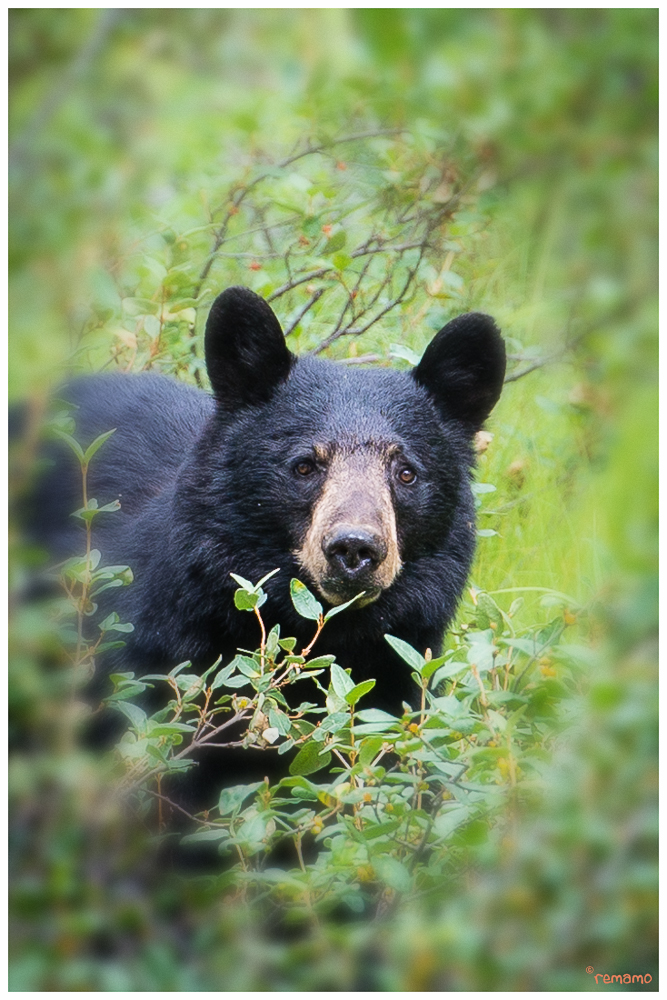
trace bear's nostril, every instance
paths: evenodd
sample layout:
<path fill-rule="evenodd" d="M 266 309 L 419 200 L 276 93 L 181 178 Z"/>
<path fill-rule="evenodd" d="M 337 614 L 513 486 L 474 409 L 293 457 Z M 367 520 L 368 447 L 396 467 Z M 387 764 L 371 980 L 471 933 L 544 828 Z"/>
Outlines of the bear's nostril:
<path fill-rule="evenodd" d="M 374 569 L 383 561 L 387 553 L 387 547 L 380 537 L 359 529 L 339 532 L 328 536 L 323 540 L 322 548 L 329 562 L 339 570 L 347 574 Z"/>

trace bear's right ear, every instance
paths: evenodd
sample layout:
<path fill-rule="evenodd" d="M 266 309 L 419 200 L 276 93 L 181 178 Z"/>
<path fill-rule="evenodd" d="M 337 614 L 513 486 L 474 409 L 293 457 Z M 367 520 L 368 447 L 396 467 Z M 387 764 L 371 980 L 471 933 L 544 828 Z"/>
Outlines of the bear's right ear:
<path fill-rule="evenodd" d="M 280 324 L 268 303 L 249 289 L 242 287 L 229 287 L 215 300 L 208 316 L 205 333 L 205 355 L 207 371 L 216 399 L 224 409 L 233 410 L 243 406 L 267 402 L 276 386 L 288 377 L 294 357 L 288 350 Z"/>
<path fill-rule="evenodd" d="M 470 313 L 455 318 L 436 334 L 413 373 L 414 379 L 427 390 L 444 416 L 462 421 L 472 433 L 478 431 L 493 408 L 501 393 L 506 369 L 506 356 L 504 342 L 492 317 L 479 313 Z"/>

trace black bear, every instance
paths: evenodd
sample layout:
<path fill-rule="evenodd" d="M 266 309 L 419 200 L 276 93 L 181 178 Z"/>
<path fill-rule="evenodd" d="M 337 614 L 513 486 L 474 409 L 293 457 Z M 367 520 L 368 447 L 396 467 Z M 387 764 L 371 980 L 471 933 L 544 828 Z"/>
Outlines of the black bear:
<path fill-rule="evenodd" d="M 297 576 L 331 607 L 365 593 L 348 611 L 329 620 L 318 647 L 351 669 L 355 682 L 374 677 L 373 704 L 396 715 L 415 694 L 409 670 L 383 640 L 386 632 L 437 655 L 469 572 L 475 541 L 474 507 L 471 493 L 472 439 L 500 396 L 505 370 L 505 346 L 492 318 L 475 312 L 452 320 L 434 337 L 417 367 L 409 373 L 385 369 L 354 370 L 334 362 L 292 356 L 271 306 L 251 291 L 237 286 L 224 291 L 213 304 L 206 326 L 205 355 L 213 396 L 156 374 L 102 374 L 72 382 L 67 395 L 77 406 L 77 436 L 85 443 L 107 429 L 117 428 L 90 467 L 88 494 L 103 504 L 119 498 L 122 510 L 96 518 L 95 541 L 108 563 L 130 564 L 136 578 L 130 587 L 113 591 L 111 607 L 136 627 L 122 656 L 125 664 L 141 673 L 163 670 L 187 658 L 201 668 L 259 644 L 256 619 L 235 609 L 233 572 L 254 582 L 277 567 L 281 571 L 266 583 L 265 619 L 306 644 L 313 628 L 296 614 L 289 596 L 290 579 Z M 76 552 L 69 514 L 80 505 L 79 479 L 60 475 L 43 492 L 42 528 L 64 555 Z"/>

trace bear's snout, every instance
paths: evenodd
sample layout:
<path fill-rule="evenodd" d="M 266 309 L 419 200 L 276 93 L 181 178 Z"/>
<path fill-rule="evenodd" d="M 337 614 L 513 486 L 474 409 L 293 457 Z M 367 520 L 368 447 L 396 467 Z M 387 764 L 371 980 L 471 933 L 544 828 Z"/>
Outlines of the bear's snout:
<path fill-rule="evenodd" d="M 360 578 L 374 571 L 386 558 L 388 549 L 387 544 L 380 535 L 362 527 L 344 524 L 338 526 L 331 532 L 325 535 L 322 540 L 322 549 L 333 572 L 347 578 Z"/>
<path fill-rule="evenodd" d="M 387 478 L 387 449 L 367 447 L 332 449 L 328 460 L 326 480 L 311 515 L 311 521 L 300 549 L 295 554 L 322 596 L 334 605 L 350 600 L 363 590 L 364 596 L 356 605 L 360 607 L 377 599 L 393 582 L 401 568 L 394 506 Z"/>

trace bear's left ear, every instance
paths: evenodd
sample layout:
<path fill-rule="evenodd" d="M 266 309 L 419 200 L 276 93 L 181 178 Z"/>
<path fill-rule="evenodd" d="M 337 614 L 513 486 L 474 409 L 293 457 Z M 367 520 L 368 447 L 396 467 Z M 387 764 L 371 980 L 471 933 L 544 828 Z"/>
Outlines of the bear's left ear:
<path fill-rule="evenodd" d="M 214 302 L 207 320 L 205 334 L 205 356 L 208 375 L 217 400 L 224 409 L 233 410 L 243 406 L 267 402 L 276 386 L 287 378 L 295 358 L 288 350 L 280 324 L 268 303 L 249 289 L 240 286 L 227 288 Z"/>
<path fill-rule="evenodd" d="M 478 313 L 470 313 L 458 317 L 451 321 L 434 337 L 413 373 L 414 379 L 427 390 L 445 417 L 461 420 L 474 432 L 482 426 L 501 394 L 506 365 L 505 344 L 494 321 L 490 316 Z"/>

